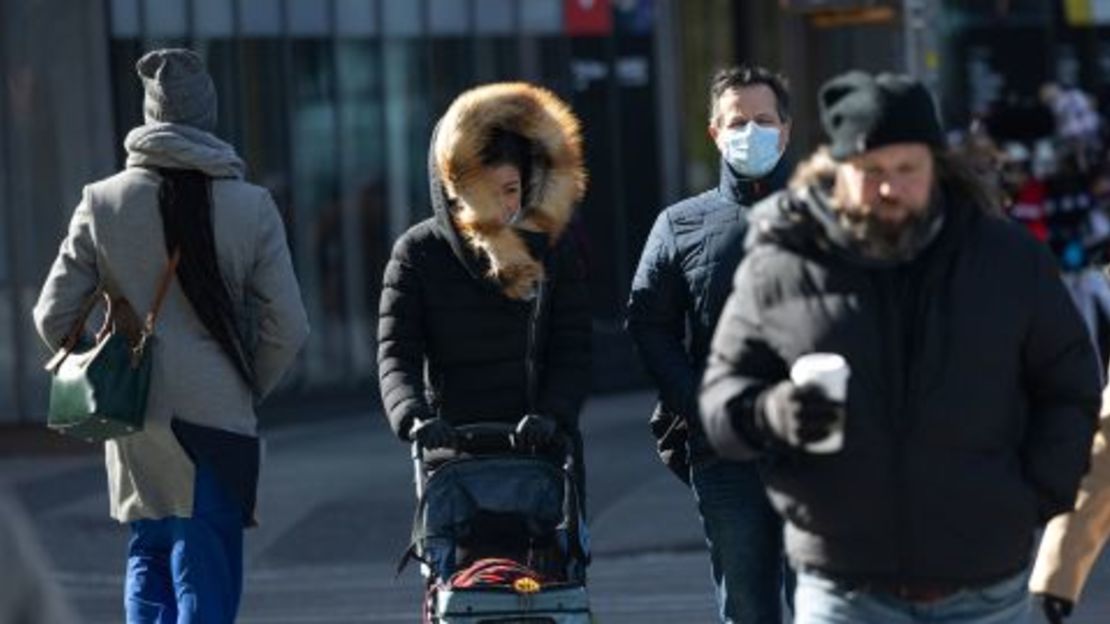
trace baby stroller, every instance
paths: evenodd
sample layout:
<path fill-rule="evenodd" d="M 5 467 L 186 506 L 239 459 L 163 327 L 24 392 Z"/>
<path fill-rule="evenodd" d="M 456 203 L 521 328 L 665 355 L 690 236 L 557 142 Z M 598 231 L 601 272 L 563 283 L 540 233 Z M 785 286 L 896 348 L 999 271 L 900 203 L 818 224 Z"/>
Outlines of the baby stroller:
<path fill-rule="evenodd" d="M 585 571 L 589 558 L 588 536 L 581 515 L 574 469 L 574 453 L 569 440 L 561 440 L 550 449 L 517 449 L 511 427 L 499 423 L 461 426 L 458 449 L 426 451 L 413 444 L 417 507 L 410 548 L 402 565 L 411 557 L 420 561 L 426 584 L 422 621 L 428 624 L 587 624 L 592 622 L 585 582 Z"/>

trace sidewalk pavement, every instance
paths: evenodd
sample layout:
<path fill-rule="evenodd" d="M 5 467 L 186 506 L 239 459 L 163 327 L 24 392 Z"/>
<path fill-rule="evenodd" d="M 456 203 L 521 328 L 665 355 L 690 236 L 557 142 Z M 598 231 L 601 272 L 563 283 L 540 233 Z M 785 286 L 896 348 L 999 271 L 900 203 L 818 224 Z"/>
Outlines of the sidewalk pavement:
<path fill-rule="evenodd" d="M 591 571 L 591 589 L 601 621 L 613 624 L 624 622 L 707 622 L 712 620 L 707 558 L 693 498 L 687 489 L 659 464 L 645 423 L 654 399 L 649 392 L 592 397 L 583 418 L 590 473 L 600 475 L 607 471 L 638 476 L 605 485 L 604 480 L 589 495 L 612 501 L 590 520 L 595 558 Z M 286 565 L 279 559 L 260 557 L 248 578 L 248 592 L 244 599 L 244 622 L 411 622 L 411 594 L 420 590 L 409 575 L 399 584 L 391 580 L 390 561 L 360 562 L 351 566 Z M 98 446 L 74 443 L 42 428 L 0 428 L 0 486 L 17 485 L 32 515 L 48 511 L 46 527 L 95 530 L 96 538 L 80 542 L 123 543 L 104 514 L 102 457 Z M 318 418 L 316 411 L 299 420 L 307 426 L 278 426 L 267 431 L 268 442 L 287 466 L 271 465 L 263 476 L 274 490 L 265 497 L 271 511 L 286 510 L 277 505 L 281 490 L 294 508 L 305 507 L 316 480 L 293 492 L 288 491 L 291 475 L 308 476 L 315 468 L 314 454 L 289 456 L 291 449 L 319 444 L 331 463 L 341 462 L 344 470 L 353 470 L 378 454 L 399 453 L 378 415 L 350 412 L 347 418 Z M 68 590 L 83 604 L 102 608 L 106 623 L 118 614 L 119 576 L 115 569 L 99 573 L 77 567 L 58 574 Z M 1105 555 L 1090 579 L 1087 590 L 1069 624 L 1110 623 L 1110 563 Z M 331 609 L 326 619 L 305 619 L 316 602 Z M 335 447 L 336 441 L 357 435 L 373 434 L 357 445 Z M 384 491 L 363 491 L 364 497 L 381 502 Z M 297 589 L 297 608 L 290 610 L 289 591 Z M 260 544 L 266 528 L 251 535 L 250 542 Z M 62 559 L 85 560 L 85 555 L 69 552 Z M 345 510 L 324 505 L 317 513 Z M 366 618 L 366 604 L 375 605 L 371 619 Z M 402 465 L 396 464 L 397 477 L 404 481 Z M 271 520 L 282 518 L 286 513 L 272 513 Z M 338 616 L 347 607 L 350 618 Z M 369 417 L 373 424 L 354 422 Z M 312 586 L 306 579 L 325 581 Z M 602 450 L 621 448 L 620 454 Z M 305 516 L 306 523 L 320 516 Z"/>
<path fill-rule="evenodd" d="M 87 454 L 99 454 L 100 446 L 65 436 L 47 429 L 44 424 L 0 424 L 0 458 L 56 456 L 71 456 Z"/>

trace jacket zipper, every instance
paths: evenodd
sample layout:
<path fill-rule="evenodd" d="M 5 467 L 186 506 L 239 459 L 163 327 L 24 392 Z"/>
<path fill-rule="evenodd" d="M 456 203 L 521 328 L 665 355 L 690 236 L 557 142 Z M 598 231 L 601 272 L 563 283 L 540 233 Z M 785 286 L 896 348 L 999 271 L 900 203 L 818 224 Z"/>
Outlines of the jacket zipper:
<path fill-rule="evenodd" d="M 526 366 L 526 400 L 528 413 L 532 413 L 537 409 L 535 405 L 538 393 L 538 382 L 536 364 L 537 336 L 539 322 L 548 283 L 544 280 L 538 284 L 536 297 L 534 298 L 527 331 Z"/>
<path fill-rule="evenodd" d="M 906 567 L 906 546 L 908 542 L 909 522 L 905 491 L 906 477 L 904 437 L 908 405 L 904 383 L 905 354 L 902 340 L 903 330 L 900 324 L 901 312 L 897 295 L 897 275 L 881 270 L 876 279 L 881 286 L 879 294 L 882 303 L 881 308 L 884 318 L 882 325 L 886 334 L 888 362 L 886 366 L 889 394 L 886 403 L 888 425 L 893 439 L 894 464 L 895 532 L 897 548 L 896 561 L 896 576 L 900 578 Z"/>

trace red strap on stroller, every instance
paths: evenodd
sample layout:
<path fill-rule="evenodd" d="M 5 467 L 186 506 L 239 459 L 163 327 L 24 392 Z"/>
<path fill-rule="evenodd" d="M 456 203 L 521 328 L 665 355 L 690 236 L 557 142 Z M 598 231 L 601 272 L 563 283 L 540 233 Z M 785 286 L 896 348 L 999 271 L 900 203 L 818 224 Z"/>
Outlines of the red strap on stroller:
<path fill-rule="evenodd" d="M 448 584 L 453 588 L 466 588 L 500 586 L 507 586 L 517 588 L 523 583 L 527 585 L 525 578 L 541 586 L 546 580 L 537 572 L 513 560 L 500 558 L 488 558 L 479 560 L 467 568 L 456 573 L 451 577 Z"/>

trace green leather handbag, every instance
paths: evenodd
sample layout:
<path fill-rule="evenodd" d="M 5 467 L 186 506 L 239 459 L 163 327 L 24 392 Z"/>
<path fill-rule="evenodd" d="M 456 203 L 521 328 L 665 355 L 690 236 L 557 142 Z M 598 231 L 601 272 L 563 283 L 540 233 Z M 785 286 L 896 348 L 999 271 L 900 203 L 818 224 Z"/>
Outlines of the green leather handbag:
<path fill-rule="evenodd" d="M 98 442 L 125 436 L 143 430 L 152 369 L 152 348 L 156 321 L 180 259 L 180 250 L 174 253 L 161 277 L 154 303 L 139 331 L 135 331 L 137 320 L 130 305 L 125 299 L 109 300 L 105 324 L 94 340 L 83 339 L 86 320 L 98 302 L 107 299 L 102 288 L 97 289 L 83 307 L 78 319 L 63 345 L 46 366 L 52 377 L 47 427 L 64 434 L 91 442 Z"/>

